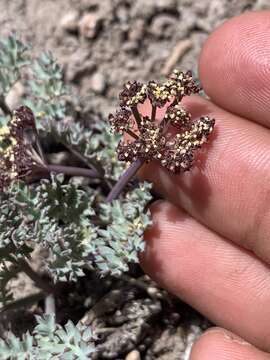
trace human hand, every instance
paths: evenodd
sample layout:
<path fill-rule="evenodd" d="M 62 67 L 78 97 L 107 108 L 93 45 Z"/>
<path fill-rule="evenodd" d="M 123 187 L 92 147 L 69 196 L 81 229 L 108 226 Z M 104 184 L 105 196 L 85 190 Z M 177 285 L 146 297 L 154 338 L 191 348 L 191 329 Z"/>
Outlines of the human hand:
<path fill-rule="evenodd" d="M 158 283 L 197 309 L 221 328 L 210 329 L 194 344 L 191 360 L 227 359 L 238 360 L 250 359 L 259 360 L 270 359 L 270 315 L 270 111 L 270 11 L 248 13 L 227 21 L 209 37 L 200 55 L 199 76 L 210 101 L 195 96 L 183 101 L 186 108 L 194 115 L 208 115 L 216 119 L 216 127 L 205 154 L 198 165 L 189 172 L 178 176 L 172 175 L 154 163 L 145 166 L 141 173 L 142 177 L 153 182 L 156 189 L 165 199 L 152 205 L 153 224 L 146 234 L 146 250 L 141 259 L 142 266 Z"/>

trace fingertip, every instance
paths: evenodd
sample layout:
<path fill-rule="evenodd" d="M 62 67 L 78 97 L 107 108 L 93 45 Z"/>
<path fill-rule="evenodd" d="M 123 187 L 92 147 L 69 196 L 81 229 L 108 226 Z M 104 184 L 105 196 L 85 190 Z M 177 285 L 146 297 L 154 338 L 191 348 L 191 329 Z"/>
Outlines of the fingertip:
<path fill-rule="evenodd" d="M 218 81 L 223 80 L 229 77 L 228 73 L 221 72 L 225 69 L 237 71 L 241 71 L 244 76 L 249 69 L 241 67 L 240 61 L 244 60 L 241 56 L 245 55 L 250 57 L 252 61 L 261 65 L 265 63 L 265 59 L 260 59 L 265 53 L 257 52 L 267 44 L 269 45 L 269 39 L 268 32 L 270 25 L 270 11 L 261 11 L 259 12 L 248 12 L 232 18 L 226 21 L 222 24 L 209 36 L 204 45 L 199 58 L 199 70 L 200 78 L 203 84 L 204 90 L 212 92 L 211 82 L 210 79 Z M 264 50 L 269 55 L 269 48 Z"/>
<path fill-rule="evenodd" d="M 261 11 L 259 12 L 249 12 L 233 18 L 227 21 L 214 31 L 209 37 L 204 46 L 199 59 L 199 69 L 200 79 L 204 89 L 208 96 L 217 104 L 227 110 L 255 121 L 269 127 L 270 125 L 268 116 L 270 108 L 268 99 L 270 95 L 269 87 L 270 75 L 269 60 L 270 62 L 270 39 L 269 35 L 270 23 L 270 11 Z"/>
<path fill-rule="evenodd" d="M 265 353 L 259 350 L 236 335 L 222 328 L 215 327 L 205 332 L 193 345 L 191 353 L 190 360 L 207 360 L 211 359 L 226 360 L 265 360 L 269 360 L 269 356 Z"/>

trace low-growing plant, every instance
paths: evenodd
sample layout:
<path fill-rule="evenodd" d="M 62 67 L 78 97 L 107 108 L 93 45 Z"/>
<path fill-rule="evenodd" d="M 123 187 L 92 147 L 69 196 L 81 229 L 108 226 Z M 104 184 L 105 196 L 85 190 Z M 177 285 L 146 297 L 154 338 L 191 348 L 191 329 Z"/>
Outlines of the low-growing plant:
<path fill-rule="evenodd" d="M 189 71 L 185 73 L 175 70 L 162 85 L 152 81 L 145 85 L 136 81 L 125 84 L 120 96 L 120 108 L 114 115 L 110 114 L 108 124 L 100 119 L 79 120 L 75 113 L 71 116 L 73 100 L 70 91 L 63 81 L 62 69 L 48 52 L 35 59 L 31 58 L 29 46 L 23 44 L 13 33 L 7 40 L 3 40 L 0 45 L 0 105 L 2 112 L 0 131 L 0 297 L 2 312 L 16 304 L 10 286 L 12 279 L 22 272 L 29 276 L 45 298 L 57 296 L 62 283 L 74 281 L 85 275 L 87 269 L 95 270 L 101 275 L 112 274 L 118 276 L 129 269 L 129 264 L 138 261 L 138 253 L 144 250 L 143 233 L 152 222 L 147 206 L 152 197 L 151 184 L 138 181 L 134 176 L 144 163 L 156 161 L 174 175 L 189 170 L 193 164 L 195 152 L 206 142 L 214 126 L 214 120 L 206 117 L 191 121 L 191 115 L 179 104 L 184 96 L 199 92 L 200 88 Z M 38 318 L 38 324 L 31 335 L 27 332 L 21 340 L 9 334 L 0 343 L 0 358 L 41 359 L 60 358 L 65 352 L 65 359 L 87 359 L 93 350 L 94 335 L 80 324 L 76 326 L 70 322 L 63 328 L 55 323 L 54 315 Z M 20 100 L 22 105 L 12 112 L 8 106 L 6 96 L 18 80 L 23 85 L 24 93 Z M 65 150 L 69 155 L 69 164 L 51 162 L 50 149 Z M 46 250 L 42 252 L 42 267 L 40 271 L 34 271 L 32 263 L 32 255 L 38 248 Z M 151 112 L 148 116 L 142 114 L 140 106 L 148 101 Z M 166 108 L 163 119 L 157 119 L 157 108 Z M 55 312 L 52 305 L 48 312 Z"/>
<path fill-rule="evenodd" d="M 37 359 L 41 360 L 60 359 L 77 359 L 86 360 L 91 358 L 91 354 L 95 351 L 94 342 L 96 339 L 89 326 L 84 325 L 79 322 L 76 326 L 70 321 L 63 327 L 55 323 L 55 316 L 52 314 L 42 316 L 36 316 L 37 324 L 31 334 L 28 332 L 23 335 L 21 339 L 17 338 L 13 333 L 8 333 L 5 340 L 0 339 L 0 355 L 2 360 L 15 359 L 22 360 Z"/>

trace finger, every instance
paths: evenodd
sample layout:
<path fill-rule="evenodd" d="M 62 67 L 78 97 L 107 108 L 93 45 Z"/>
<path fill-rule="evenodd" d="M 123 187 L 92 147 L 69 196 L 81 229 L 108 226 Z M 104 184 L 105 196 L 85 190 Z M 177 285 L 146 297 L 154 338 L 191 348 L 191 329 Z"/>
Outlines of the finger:
<path fill-rule="evenodd" d="M 196 342 L 193 346 L 190 358 L 190 360 L 207 360 L 211 359 L 226 360 L 270 360 L 270 355 L 263 352 L 246 342 L 242 339 L 235 335 L 229 332 L 224 329 L 217 328 L 213 328 L 201 336 Z"/>
<path fill-rule="evenodd" d="M 141 263 L 145 271 L 161 285 L 197 309 L 215 324 L 227 328 L 255 345 L 264 349 L 270 348 L 270 281 L 269 269 L 265 264 L 248 252 L 229 242 L 199 223 L 182 210 L 167 202 L 162 201 L 153 205 L 151 209 L 153 221 L 153 226 L 145 233 L 146 249 L 141 258 Z"/>
<path fill-rule="evenodd" d="M 184 102 L 186 107 L 195 117 L 204 114 L 216 118 L 216 126 L 213 135 L 200 163 L 189 172 L 178 175 L 171 174 L 157 163 L 151 163 L 145 166 L 140 173 L 143 179 L 153 182 L 156 191 L 175 204 L 181 206 L 194 217 L 201 222 L 227 238 L 231 239 L 238 244 L 252 250 L 263 259 L 270 262 L 270 244 L 269 240 L 270 224 L 270 132 L 258 125 L 222 110 L 210 102 L 199 97 L 193 97 Z"/>
<path fill-rule="evenodd" d="M 253 120 L 270 128 L 270 86 L 269 88 L 270 77 L 270 11 L 245 13 L 226 22 L 213 33 L 208 39 L 201 54 L 199 68 L 200 78 L 204 89 L 211 99 L 215 103 L 231 112 Z"/>

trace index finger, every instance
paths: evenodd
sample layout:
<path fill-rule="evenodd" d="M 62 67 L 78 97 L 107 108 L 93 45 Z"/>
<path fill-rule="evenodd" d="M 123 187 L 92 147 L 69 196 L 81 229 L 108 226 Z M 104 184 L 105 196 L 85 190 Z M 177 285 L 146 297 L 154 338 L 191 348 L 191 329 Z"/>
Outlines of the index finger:
<path fill-rule="evenodd" d="M 204 90 L 214 103 L 229 111 L 259 123 L 269 128 L 270 126 L 270 18 L 270 11 L 265 11 L 261 12 L 250 12 L 234 18 L 226 22 L 210 35 L 201 53 L 199 68 L 200 77 Z"/>

